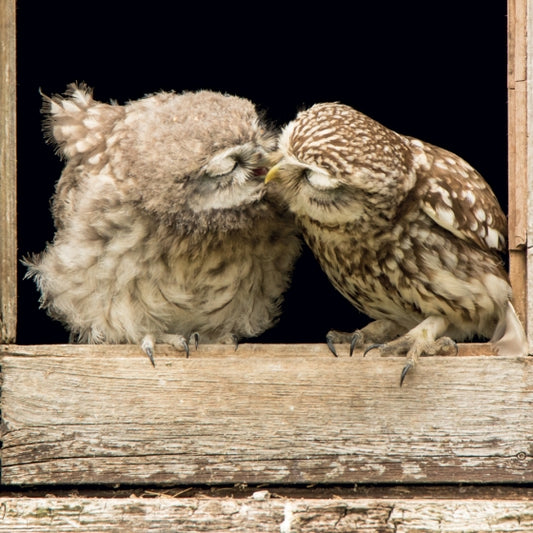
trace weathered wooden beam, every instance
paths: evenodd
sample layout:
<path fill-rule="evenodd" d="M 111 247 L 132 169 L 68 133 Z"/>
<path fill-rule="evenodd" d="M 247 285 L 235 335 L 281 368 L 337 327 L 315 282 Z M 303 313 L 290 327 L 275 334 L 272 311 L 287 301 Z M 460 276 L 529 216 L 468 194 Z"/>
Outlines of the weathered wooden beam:
<path fill-rule="evenodd" d="M 447 500 L 419 500 L 297 499 L 265 499 L 262 492 L 254 498 L 238 499 L 190 499 L 153 498 L 149 499 L 126 498 L 116 499 L 90 498 L 0 498 L 0 531 L 38 531 L 42 533 L 70 531 L 91 532 L 126 531 L 130 532 L 161 531 L 198 532 L 211 531 L 293 533 L 349 532 L 370 533 L 432 532 L 455 531 L 475 533 L 533 532 L 533 503 L 529 501 Z"/>
<path fill-rule="evenodd" d="M 1 125 L 0 130 L 0 342 L 14 342 L 16 334 L 17 266 L 16 196 L 16 81 L 15 0 L 0 0 L 0 121 Z"/>
<path fill-rule="evenodd" d="M 347 347 L 341 347 L 339 358 L 333 358 L 324 345 L 244 345 L 235 353 L 231 346 L 202 346 L 188 359 L 169 347 L 159 347 L 154 369 L 136 346 L 71 346 L 1 347 L 3 441 L 1 475 L 2 484 L 96 484 L 345 483 L 454 483 L 533 483 L 533 416 L 533 359 L 525 357 L 473 356 L 424 358 L 400 389 L 399 380 L 404 358 L 347 357 Z"/>
<path fill-rule="evenodd" d="M 527 302 L 527 331 L 530 343 L 530 353 L 533 353 L 533 297 L 527 295 L 533 295 L 533 249 L 530 238 L 533 234 L 533 5 L 529 1 L 526 11 L 526 18 L 522 22 L 526 36 L 526 73 L 525 92 L 526 106 L 527 128 L 526 132 L 527 138 L 526 156 L 528 193 L 527 198 L 527 236 L 528 240 L 526 264 L 524 269 L 526 273 L 528 284 L 526 292 Z"/>
<path fill-rule="evenodd" d="M 508 0 L 507 6 L 508 16 L 508 162 L 509 178 L 508 182 L 509 200 L 508 204 L 509 222 L 509 264 L 511 284 L 513 288 L 515 308 L 526 329 L 530 342 L 530 348 L 533 352 L 533 309 L 528 295 L 533 289 L 533 267 L 530 260 L 531 252 L 528 248 L 528 237 L 531 233 L 533 226 L 532 198 L 528 191 L 531 191 L 533 176 L 533 153 L 531 132 L 533 132 L 533 102 L 531 84 L 531 63 L 533 58 L 532 11 L 528 6 L 528 0 Z"/>
<path fill-rule="evenodd" d="M 527 94 L 527 24 L 527 0 L 508 0 L 508 74 L 507 78 L 508 94 L 508 124 L 509 180 L 509 249 L 514 250 L 524 250 L 527 242 L 527 191 L 528 181 Z"/>

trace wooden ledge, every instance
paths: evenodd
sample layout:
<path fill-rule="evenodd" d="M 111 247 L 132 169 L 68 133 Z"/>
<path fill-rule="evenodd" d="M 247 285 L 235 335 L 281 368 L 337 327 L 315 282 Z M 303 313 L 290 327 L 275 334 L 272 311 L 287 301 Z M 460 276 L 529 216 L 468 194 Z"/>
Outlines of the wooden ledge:
<path fill-rule="evenodd" d="M 188 358 L 169 347 L 159 347 L 155 369 L 137 346 L 3 346 L 0 357 L 3 383 L 1 401 L 3 437 L 1 476 L 3 485 L 80 484 L 187 485 L 237 483 L 262 484 L 349 483 L 533 483 L 533 370 L 533 358 L 493 356 L 425 357 L 399 388 L 399 376 L 405 360 L 400 357 L 378 358 L 353 356 L 332 357 L 325 345 L 242 345 L 237 352 L 227 346 L 202 346 Z"/>
<path fill-rule="evenodd" d="M 303 344 L 275 344 L 243 343 L 235 350 L 232 345 L 212 344 L 200 344 L 198 350 L 191 349 L 191 358 L 232 357 L 244 358 L 251 357 L 326 357 L 330 359 L 334 358 L 325 343 Z M 32 345 L 0 344 L 0 354 L 27 356 L 37 355 L 42 356 L 46 355 L 59 357 L 76 355 L 112 357 L 119 356 L 144 356 L 139 346 L 128 344 L 72 344 Z M 457 356 L 496 356 L 489 343 L 459 343 Z M 155 357 L 173 357 L 184 358 L 184 353 L 166 344 L 157 344 Z M 349 357 L 349 344 L 337 344 L 336 346 L 339 357 Z M 362 351 L 356 351 L 353 356 L 354 359 L 362 357 Z M 366 359 L 375 359 L 371 352 L 366 357 Z"/>

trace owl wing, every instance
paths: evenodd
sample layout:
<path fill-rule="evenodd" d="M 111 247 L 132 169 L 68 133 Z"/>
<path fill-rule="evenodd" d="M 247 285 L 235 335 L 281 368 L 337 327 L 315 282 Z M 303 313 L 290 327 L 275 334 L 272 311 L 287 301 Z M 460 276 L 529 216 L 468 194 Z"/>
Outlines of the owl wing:
<path fill-rule="evenodd" d="M 452 153 L 440 148 L 414 140 L 412 144 L 415 152 L 415 161 L 419 161 L 417 176 L 417 186 L 419 190 L 421 207 L 425 214 L 440 226 L 461 239 L 474 243 L 482 249 L 502 252 L 506 250 L 507 220 L 494 193 L 479 173 L 464 160 Z"/>
<path fill-rule="evenodd" d="M 98 175 L 97 169 L 103 167 L 111 130 L 118 120 L 124 116 L 124 106 L 105 104 L 95 101 L 92 96 L 92 91 L 85 85 L 70 84 L 64 96 L 57 95 L 50 97 L 42 94 L 43 99 L 44 131 L 48 142 L 55 144 L 58 154 L 68 161 L 57 184 L 52 206 L 52 212 L 57 229 L 63 226 L 63 221 L 76 209 L 79 186 L 92 175 Z M 91 174 L 90 169 L 95 170 Z"/>

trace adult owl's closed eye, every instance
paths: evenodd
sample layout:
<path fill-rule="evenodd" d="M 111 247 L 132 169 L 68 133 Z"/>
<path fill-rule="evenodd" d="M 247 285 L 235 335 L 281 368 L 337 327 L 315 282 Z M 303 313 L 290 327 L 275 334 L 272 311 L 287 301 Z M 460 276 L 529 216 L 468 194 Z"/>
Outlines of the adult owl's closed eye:
<path fill-rule="evenodd" d="M 239 338 L 256 336 L 274 324 L 279 314 L 282 295 L 286 288 L 300 245 L 290 216 L 285 213 L 278 200 L 265 192 L 264 180 L 276 136 L 261 122 L 251 101 L 210 91 L 175 93 L 161 92 L 123 106 L 98 103 L 86 87 L 71 86 L 66 97 L 45 98 L 46 126 L 66 164 L 56 188 L 52 210 L 57 230 L 53 242 L 39 255 L 27 260 L 29 271 L 42 293 L 41 302 L 51 316 L 61 320 L 71 332 L 71 338 L 80 342 L 139 343 L 152 359 L 155 342 L 168 342 L 187 351 L 191 335 L 203 342 L 235 342 Z"/>
<path fill-rule="evenodd" d="M 401 380 L 420 355 L 455 350 L 455 342 L 477 335 L 492 339 L 495 349 L 502 354 L 522 354 L 528 352 L 525 335 L 511 304 L 511 289 L 500 256 L 505 249 L 506 219 L 492 191 L 480 175 L 466 162 L 450 152 L 416 139 L 395 133 L 356 110 L 338 103 L 323 103 L 302 112 L 282 132 L 279 143 L 282 159 L 268 174 L 266 182 L 279 177 L 282 192 L 303 231 L 304 237 L 332 283 L 352 304 L 376 321 L 349 335 L 332 331 L 327 338 L 333 351 L 335 341 L 351 341 L 352 347 L 363 346 L 380 349 L 382 353 L 407 352 L 408 359 Z"/>

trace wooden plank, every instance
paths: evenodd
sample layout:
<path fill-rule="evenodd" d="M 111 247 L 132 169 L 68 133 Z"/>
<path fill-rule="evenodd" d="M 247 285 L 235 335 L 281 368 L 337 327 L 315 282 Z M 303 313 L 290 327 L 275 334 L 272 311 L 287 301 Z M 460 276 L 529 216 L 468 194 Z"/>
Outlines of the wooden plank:
<path fill-rule="evenodd" d="M 2 125 L 0 129 L 0 342 L 14 342 L 16 334 L 17 263 L 16 212 L 16 56 L 15 33 L 15 0 L 0 0 L 0 75 L 0 114 Z"/>
<path fill-rule="evenodd" d="M 254 497 L 243 499 L 183 499 L 160 498 L 145 499 L 131 498 L 113 499 L 91 498 L 0 498 L 0 532 L 38 531 L 42 533 L 70 531 L 91 532 L 126 531 L 133 533 L 148 531 L 175 531 L 179 523 L 179 532 L 229 531 L 234 532 L 318 533 L 331 531 L 368 533 L 439 532 L 451 531 L 477 533 L 531 532 L 533 528 L 533 503 L 527 501 L 447 500 L 421 500 L 297 499 L 269 499 L 263 490 Z"/>
<path fill-rule="evenodd" d="M 526 247 L 527 239 L 528 213 L 528 134 L 527 61 L 528 34 L 527 29 L 527 0 L 508 0 L 508 166 L 509 174 L 508 189 L 509 251 L 510 278 L 514 294 L 514 304 L 520 318 L 531 338 L 532 331 L 528 324 L 528 285 Z"/>
<path fill-rule="evenodd" d="M 513 291 L 513 304 L 525 329 L 529 343 L 529 353 L 533 353 L 533 336 L 527 321 L 533 319 L 533 309 L 531 308 L 533 302 L 528 303 L 528 279 L 530 279 L 528 275 L 528 264 L 531 270 L 533 266 L 528 260 L 531 255 L 531 250 L 509 250 L 509 275 Z"/>
<path fill-rule="evenodd" d="M 523 26 L 527 27 L 526 36 L 526 76 L 527 80 L 526 87 L 526 102 L 527 108 L 526 112 L 527 122 L 527 160 L 526 160 L 528 180 L 528 198 L 527 209 L 528 225 L 527 232 L 529 236 L 533 235 L 533 87 L 531 79 L 533 70 L 533 7 L 530 5 L 527 10 L 526 19 Z M 533 295 L 533 252 L 530 242 L 527 252 L 527 268 L 525 268 L 528 284 L 526 290 L 526 294 Z M 528 335 L 530 347 L 530 353 L 533 353 L 533 298 L 530 296 L 527 307 L 527 316 L 526 331 Z"/>
<path fill-rule="evenodd" d="M 50 355 L 51 346 L 26 350 L 6 346 L 1 357 L 3 442 L 1 475 L 3 484 L 169 484 L 278 483 L 446 483 L 450 482 L 533 483 L 533 416 L 533 359 L 474 356 L 423 358 L 415 372 L 409 375 L 401 389 L 398 384 L 404 358 L 347 357 L 347 347 L 334 359 L 324 345 L 242 345 L 236 354 L 231 347 L 203 346 L 188 359 L 168 347 L 159 349 L 154 369 L 136 346 L 99 347 L 74 346 L 70 355 Z"/>
<path fill-rule="evenodd" d="M 527 101 L 527 37 L 526 24 L 527 0 L 509 0 L 508 5 L 508 87 L 509 109 L 508 116 L 509 188 L 509 249 L 514 250 L 524 250 L 527 242 L 527 196 L 528 176 L 527 171 L 528 147 L 527 128 L 528 124 Z"/>

